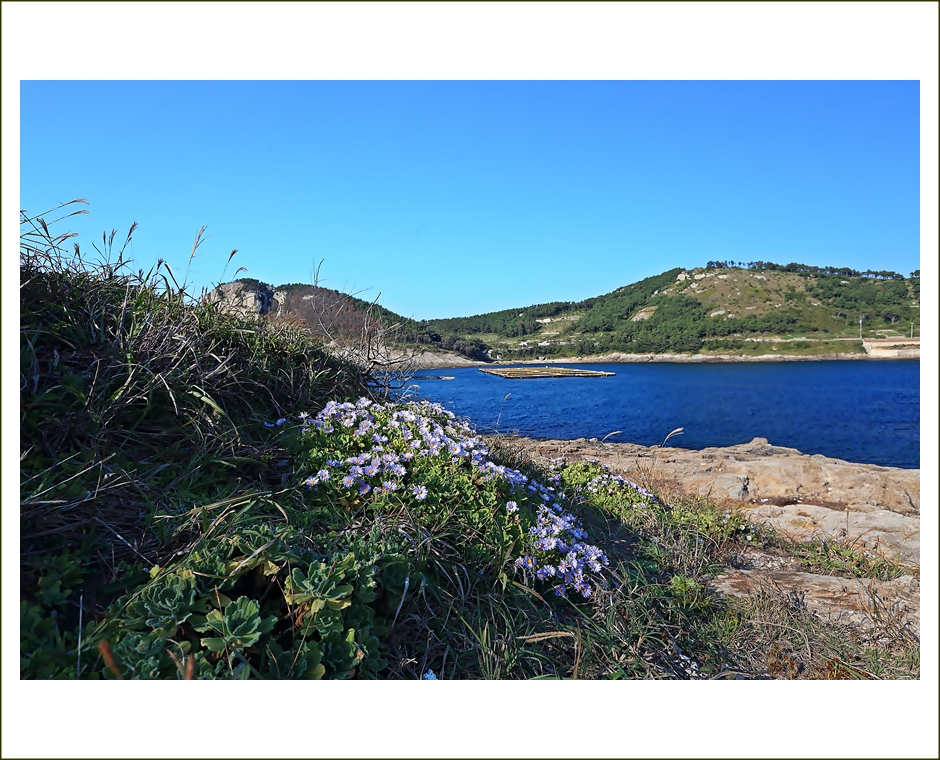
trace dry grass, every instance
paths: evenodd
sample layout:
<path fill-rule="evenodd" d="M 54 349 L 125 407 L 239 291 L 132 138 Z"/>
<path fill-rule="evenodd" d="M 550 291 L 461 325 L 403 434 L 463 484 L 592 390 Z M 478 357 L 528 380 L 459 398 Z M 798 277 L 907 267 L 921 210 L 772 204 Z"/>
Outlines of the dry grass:
<path fill-rule="evenodd" d="M 114 251 L 115 232 L 104 236 L 93 261 L 77 246 L 65 249 L 72 233 L 56 234 L 43 218 L 61 212 L 60 221 L 85 210 L 73 210 L 84 201 L 74 201 L 38 217 L 21 213 L 20 290 L 21 316 L 21 546 L 24 586 L 30 599 L 46 553 L 80 545 L 113 578 L 121 561 L 156 561 L 163 540 L 150 521 L 155 512 L 173 510 L 197 500 L 230 494 L 251 482 L 274 477 L 261 423 L 298 408 L 317 408 L 331 398 L 353 397 L 376 390 L 376 381 L 362 367 L 332 356 L 295 326 L 270 324 L 255 316 L 225 313 L 220 305 L 192 297 L 162 261 L 150 273 L 132 272 L 123 254 L 137 227 L 132 225 L 121 248 Z M 91 603 L 99 612 L 108 599 L 93 594 Z"/>

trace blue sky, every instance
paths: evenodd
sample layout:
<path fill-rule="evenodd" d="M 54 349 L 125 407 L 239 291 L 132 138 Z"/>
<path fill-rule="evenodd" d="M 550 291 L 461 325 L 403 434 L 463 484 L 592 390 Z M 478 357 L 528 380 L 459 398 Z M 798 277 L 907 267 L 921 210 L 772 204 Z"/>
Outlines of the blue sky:
<path fill-rule="evenodd" d="M 139 222 L 130 251 L 137 268 L 149 269 L 159 257 L 167 260 L 180 278 L 185 275 L 195 232 L 205 224 L 208 236 L 189 269 L 187 281 L 197 289 L 241 273 L 274 284 L 310 282 L 319 261 L 321 285 L 356 294 L 416 319 L 465 315 L 556 300 L 581 300 L 675 267 L 698 267 L 713 259 L 791 261 L 908 273 L 919 268 L 919 83 L 915 81 L 328 81 L 24 81 L 21 85 L 21 208 L 36 213 L 73 198 L 87 198 L 89 214 L 68 222 L 86 251 L 115 227 L 121 240 L 132 222 Z M 240 251 L 225 270 L 230 250 Z"/>

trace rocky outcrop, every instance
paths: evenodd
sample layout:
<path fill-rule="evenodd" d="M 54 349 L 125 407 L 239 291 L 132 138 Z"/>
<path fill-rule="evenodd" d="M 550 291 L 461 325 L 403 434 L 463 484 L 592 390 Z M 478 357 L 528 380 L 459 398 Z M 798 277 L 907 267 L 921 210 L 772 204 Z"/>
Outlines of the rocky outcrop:
<path fill-rule="evenodd" d="M 815 503 L 834 509 L 867 512 L 886 510 L 910 517 L 918 517 L 920 505 L 920 471 L 916 470 L 852 463 L 819 455 L 806 455 L 795 449 L 771 445 L 765 438 L 756 438 L 748 443 L 726 447 L 707 448 L 700 451 L 600 442 L 596 439 L 565 441 L 516 438 L 517 442 L 543 458 L 562 456 L 572 458 L 595 457 L 634 480 L 652 478 L 663 484 L 674 484 L 686 492 L 722 500 L 730 500 L 752 504 Z"/>
<path fill-rule="evenodd" d="M 420 351 L 406 354 L 410 365 L 416 369 L 420 370 L 432 368 L 449 368 L 469 366 L 474 366 L 480 364 L 458 354 L 451 352 L 441 352 Z"/>
<path fill-rule="evenodd" d="M 275 290 L 261 282 L 256 285 L 249 285 L 242 282 L 236 281 L 219 285 L 206 296 L 210 302 L 223 302 L 226 306 L 238 310 L 263 315 L 276 314 L 279 306 L 283 301 L 285 295 L 281 293 L 281 301 L 277 299 Z"/>
<path fill-rule="evenodd" d="M 316 286 L 296 285 L 276 288 L 254 280 L 242 280 L 219 285 L 206 296 L 210 302 L 222 302 L 227 308 L 261 315 L 271 319 L 288 321 L 298 326 L 303 326 L 313 334 L 323 338 L 326 345 L 336 344 L 345 349 L 364 340 L 365 334 L 374 342 L 382 339 L 382 326 L 378 320 L 369 316 L 367 310 L 357 307 L 349 297 L 341 293 Z"/>
<path fill-rule="evenodd" d="M 890 581 L 865 580 L 806 572 L 796 559 L 749 546 L 711 586 L 720 593 L 745 596 L 773 590 L 815 615 L 861 630 L 877 626 L 919 637 L 920 471 L 847 462 L 774 445 L 759 437 L 746 444 L 698 451 L 601 442 L 596 439 L 565 441 L 512 437 L 511 443 L 537 460 L 594 458 L 635 482 L 660 491 L 700 495 L 746 511 L 752 523 L 767 526 L 794 543 L 826 539 L 910 569 L 912 574 Z"/>

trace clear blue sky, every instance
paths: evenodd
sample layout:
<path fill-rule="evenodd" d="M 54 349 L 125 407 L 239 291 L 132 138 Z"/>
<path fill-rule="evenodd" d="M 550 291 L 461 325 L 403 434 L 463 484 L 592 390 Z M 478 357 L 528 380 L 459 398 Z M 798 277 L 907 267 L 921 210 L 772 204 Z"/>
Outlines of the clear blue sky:
<path fill-rule="evenodd" d="M 84 250 L 115 227 L 121 240 L 132 222 L 140 222 L 130 250 L 139 269 L 163 257 L 183 276 L 196 230 L 205 225 L 210 235 L 192 264 L 188 279 L 197 289 L 241 273 L 270 283 L 311 282 L 313 268 L 322 258 L 321 285 L 352 292 L 416 319 L 465 315 L 556 300 L 577 300 L 600 294 L 670 268 L 703 266 L 708 259 L 762 260 L 909 272 L 919 268 L 919 84 L 915 82 L 49 82 L 26 81 L 21 84 L 21 207 L 35 213 L 72 198 L 88 198 L 90 215 L 69 220 Z M 235 247 L 239 252 L 224 273 L 227 255 Z"/>

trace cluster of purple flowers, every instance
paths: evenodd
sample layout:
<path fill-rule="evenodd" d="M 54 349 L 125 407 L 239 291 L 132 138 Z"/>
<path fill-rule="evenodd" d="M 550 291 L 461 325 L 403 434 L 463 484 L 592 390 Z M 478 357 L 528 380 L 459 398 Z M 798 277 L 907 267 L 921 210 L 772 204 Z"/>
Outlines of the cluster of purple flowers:
<path fill-rule="evenodd" d="M 302 432 L 315 430 L 323 435 L 344 434 L 358 453 L 343 460 L 327 460 L 318 472 L 303 482 L 310 489 L 327 482 L 334 488 L 348 489 L 360 493 L 409 493 L 417 502 L 428 498 L 428 487 L 418 483 L 406 484 L 410 469 L 418 459 L 433 458 L 470 468 L 482 474 L 484 480 L 502 480 L 515 492 L 537 500 L 536 525 L 529 529 L 533 551 L 515 561 L 517 567 L 541 580 L 554 579 L 554 591 L 561 596 L 570 588 L 587 597 L 593 592 L 588 574 L 599 575 L 609 561 L 603 551 L 585 542 L 587 535 L 573 516 L 565 511 L 559 502 L 565 498 L 559 474 L 549 478 L 550 486 L 532 479 L 515 469 L 490 461 L 488 448 L 469 426 L 440 405 L 426 401 L 382 404 L 361 397 L 356 403 L 330 401 L 313 419 L 306 413 L 300 415 Z M 517 514 L 520 508 L 516 500 L 508 500 L 505 507 L 508 514 Z"/>
<path fill-rule="evenodd" d="M 530 528 L 536 552 L 544 558 L 557 555 L 562 558 L 554 565 L 547 561 L 535 571 L 535 577 L 544 581 L 556 579 L 554 590 L 557 595 L 564 595 L 570 587 L 586 598 L 590 596 L 593 590 L 586 573 L 600 574 L 603 567 L 608 565 L 608 559 L 605 553 L 597 547 L 583 542 L 587 535 L 573 515 L 564 511 L 556 502 L 548 506 L 542 504 L 538 509 L 536 525 Z M 515 565 L 525 571 L 533 571 L 538 563 L 535 556 L 523 556 L 516 560 Z"/>
<path fill-rule="evenodd" d="M 325 463 L 326 467 L 339 470 L 332 482 L 364 495 L 373 490 L 377 493 L 391 493 L 399 490 L 408 474 L 408 466 L 418 458 L 445 457 L 454 464 L 466 461 L 488 473 L 492 469 L 506 471 L 487 461 L 488 449 L 482 441 L 472 435 L 472 430 L 439 404 L 422 401 L 405 405 L 376 403 L 364 397 L 354 403 L 330 401 L 311 421 L 310 414 L 302 414 L 300 429 L 302 433 L 314 429 L 325 435 L 343 431 L 362 441 L 363 451 L 342 461 L 330 460 Z M 304 482 L 307 488 L 331 480 L 329 470 L 324 469 Z M 425 486 L 413 485 L 410 492 L 419 501 L 426 499 L 429 494 Z"/>

